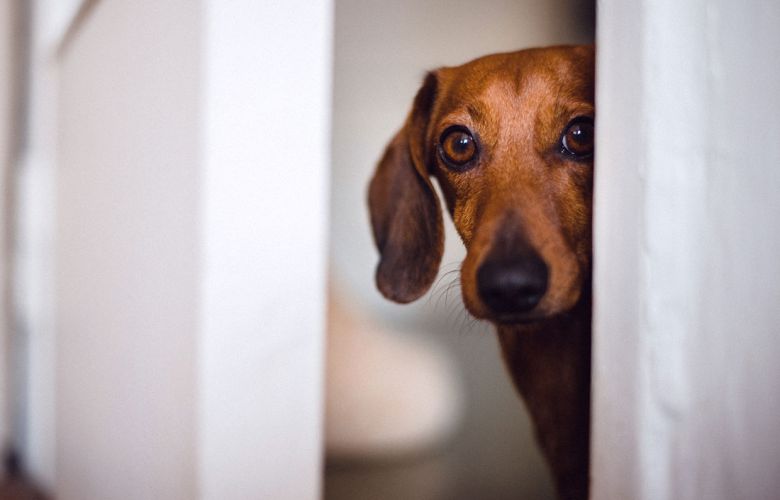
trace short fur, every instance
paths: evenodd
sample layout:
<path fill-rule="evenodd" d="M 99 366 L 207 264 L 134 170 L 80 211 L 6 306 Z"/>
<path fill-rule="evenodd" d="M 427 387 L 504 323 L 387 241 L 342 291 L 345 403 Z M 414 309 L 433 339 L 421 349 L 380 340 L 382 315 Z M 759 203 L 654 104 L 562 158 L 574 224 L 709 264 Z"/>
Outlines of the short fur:
<path fill-rule="evenodd" d="M 417 95 L 405 124 L 389 145 L 370 184 L 369 201 L 373 234 L 381 256 L 376 275 L 378 289 L 389 299 L 399 302 L 412 302 L 428 290 L 436 277 L 443 250 L 442 211 L 430 178 L 436 177 L 453 220 L 468 252 L 461 268 L 462 297 L 471 315 L 494 322 L 509 371 L 532 416 L 541 449 L 551 467 L 560 498 L 583 499 L 588 497 L 590 357 L 592 161 L 576 161 L 560 153 L 560 135 L 571 119 L 578 116 L 594 117 L 594 48 L 590 46 L 564 46 L 486 56 L 457 67 L 445 67 L 429 73 Z M 498 251 L 518 255 L 531 251 L 545 262 L 549 273 L 547 289 L 538 305 L 517 320 L 505 321 L 493 314 L 480 297 L 476 276 L 479 266 Z M 476 132 L 481 147 L 478 165 L 463 172 L 447 168 L 436 153 L 440 135 L 451 125 L 463 125 Z"/>

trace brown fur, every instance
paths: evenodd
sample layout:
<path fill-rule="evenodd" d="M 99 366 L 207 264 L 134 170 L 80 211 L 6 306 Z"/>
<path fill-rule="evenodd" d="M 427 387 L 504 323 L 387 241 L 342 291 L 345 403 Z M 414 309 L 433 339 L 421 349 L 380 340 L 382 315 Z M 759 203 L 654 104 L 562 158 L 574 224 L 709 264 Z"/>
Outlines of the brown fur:
<path fill-rule="evenodd" d="M 441 211 L 430 177 L 438 179 L 446 204 L 468 253 L 461 268 L 462 295 L 467 308 L 475 317 L 486 319 L 496 324 L 503 353 L 511 375 L 532 416 L 540 446 L 550 466 L 561 498 L 584 499 L 588 494 L 590 355 L 590 312 L 592 161 L 573 160 L 559 152 L 561 132 L 574 116 L 594 116 L 594 48 L 590 46 L 536 49 L 487 56 L 457 67 L 442 68 L 430 73 L 417 95 L 405 125 L 389 145 L 371 183 L 369 193 L 372 226 L 381 257 L 376 276 L 379 291 L 392 300 L 409 303 L 428 291 L 437 273 L 443 246 Z M 502 323 L 480 299 L 475 273 L 492 250 L 531 248 L 546 264 L 548 271 L 547 288 L 540 302 L 518 322 Z M 478 165 L 464 171 L 448 170 L 435 151 L 441 134 L 451 125 L 463 125 L 474 131 L 481 146 Z"/>

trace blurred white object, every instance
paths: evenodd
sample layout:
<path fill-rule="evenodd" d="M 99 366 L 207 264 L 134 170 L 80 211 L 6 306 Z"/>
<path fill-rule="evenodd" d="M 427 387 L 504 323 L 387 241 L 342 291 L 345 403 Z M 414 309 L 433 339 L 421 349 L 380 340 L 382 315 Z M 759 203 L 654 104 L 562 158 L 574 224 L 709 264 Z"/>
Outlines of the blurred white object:
<path fill-rule="evenodd" d="M 413 337 L 385 329 L 360 313 L 357 307 L 350 308 L 346 296 L 331 292 L 327 346 L 325 442 L 327 455 L 331 458 L 344 459 L 383 458 L 424 452 L 444 443 L 457 428 L 463 413 L 463 390 L 452 363 L 443 350 Z"/>

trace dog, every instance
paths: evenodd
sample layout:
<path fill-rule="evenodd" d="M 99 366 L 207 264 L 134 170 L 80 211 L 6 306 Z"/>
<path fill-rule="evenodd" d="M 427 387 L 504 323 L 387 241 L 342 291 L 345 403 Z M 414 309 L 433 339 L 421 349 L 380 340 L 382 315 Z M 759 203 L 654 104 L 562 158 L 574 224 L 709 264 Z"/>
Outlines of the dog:
<path fill-rule="evenodd" d="M 456 67 L 443 67 L 427 74 L 405 123 L 387 147 L 369 184 L 369 208 L 374 240 L 380 254 L 375 283 L 384 297 L 403 304 L 420 298 L 435 281 L 443 251 L 442 209 L 432 182 L 435 177 L 467 253 L 460 270 L 462 295 L 467 310 L 475 317 L 495 324 L 506 365 L 531 415 L 538 442 L 552 473 L 560 499 L 587 499 L 589 484 L 589 427 L 593 153 L 594 149 L 594 92 L 595 50 L 593 46 L 560 46 L 489 55 Z"/>

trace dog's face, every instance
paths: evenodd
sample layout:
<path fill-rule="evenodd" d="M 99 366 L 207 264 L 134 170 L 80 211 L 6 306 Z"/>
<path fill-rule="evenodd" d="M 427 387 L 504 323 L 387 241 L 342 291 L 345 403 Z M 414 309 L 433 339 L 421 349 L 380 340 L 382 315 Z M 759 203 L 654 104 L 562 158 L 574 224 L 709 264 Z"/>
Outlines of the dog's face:
<path fill-rule="evenodd" d="M 372 224 L 381 259 L 377 271 L 377 285 L 384 295 L 395 301 L 408 302 L 425 293 L 435 279 L 443 249 L 441 211 L 430 177 L 437 178 L 453 221 L 468 251 L 460 271 L 465 305 L 474 316 L 505 324 L 538 320 L 569 310 L 578 300 L 591 272 L 591 218 L 594 99 L 594 51 L 592 46 L 536 49 L 484 57 L 458 67 L 442 68 L 429 74 L 417 95 L 406 124 L 389 145 L 370 185 L 369 198 Z"/>

